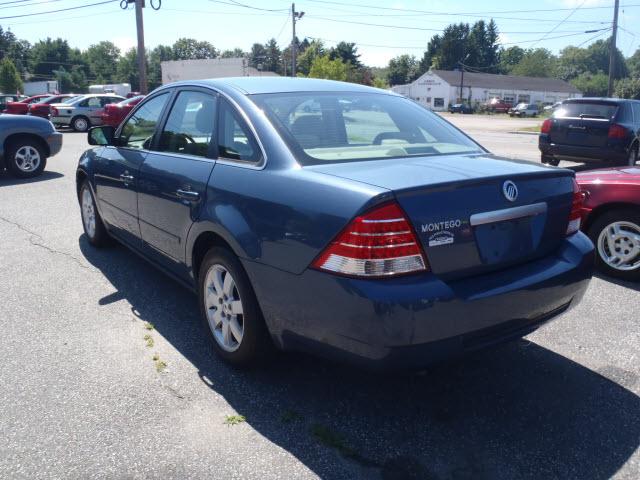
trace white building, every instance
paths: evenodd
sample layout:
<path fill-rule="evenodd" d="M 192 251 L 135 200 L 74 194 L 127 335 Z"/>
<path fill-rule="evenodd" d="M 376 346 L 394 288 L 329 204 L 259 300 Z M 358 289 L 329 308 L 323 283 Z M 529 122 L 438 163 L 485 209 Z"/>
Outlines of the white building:
<path fill-rule="evenodd" d="M 216 58 L 214 59 L 190 60 L 169 61 L 161 62 L 162 78 L 163 84 L 185 80 L 197 80 L 215 78 L 246 76 L 279 76 L 274 72 L 260 71 L 252 67 L 248 66 L 248 61 L 244 58 Z"/>
<path fill-rule="evenodd" d="M 521 103 L 553 104 L 558 101 L 581 96 L 583 94 L 572 85 L 560 79 L 464 72 L 462 95 L 463 100 L 473 105 L 484 103 L 493 98 L 499 98 L 514 104 Z M 429 108 L 438 111 L 447 110 L 449 105 L 460 102 L 460 88 L 462 75 L 460 71 L 430 70 L 408 85 L 400 85 L 392 87 L 393 91 L 412 99 Z"/>

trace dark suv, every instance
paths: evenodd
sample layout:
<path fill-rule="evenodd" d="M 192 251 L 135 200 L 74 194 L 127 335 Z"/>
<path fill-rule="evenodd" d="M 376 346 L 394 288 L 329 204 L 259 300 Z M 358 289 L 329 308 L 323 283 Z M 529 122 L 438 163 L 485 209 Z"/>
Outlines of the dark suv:
<path fill-rule="evenodd" d="M 542 155 L 541 159 L 543 163 L 558 165 L 560 160 L 566 160 L 582 162 L 611 162 L 634 165 L 638 158 L 638 151 L 640 140 L 640 101 L 608 98 L 581 98 L 564 101 L 551 117 L 543 122 L 539 137 L 539 148 Z"/>

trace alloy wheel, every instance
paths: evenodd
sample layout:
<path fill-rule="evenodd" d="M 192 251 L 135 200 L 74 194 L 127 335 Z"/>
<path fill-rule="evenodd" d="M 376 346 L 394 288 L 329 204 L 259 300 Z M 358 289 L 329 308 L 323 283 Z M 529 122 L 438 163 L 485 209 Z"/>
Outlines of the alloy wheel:
<path fill-rule="evenodd" d="M 40 154 L 37 149 L 29 145 L 20 147 L 15 154 L 15 163 L 18 169 L 23 172 L 27 173 L 31 173 L 37 170 L 41 163 L 41 159 Z"/>
<path fill-rule="evenodd" d="M 83 118 L 79 118 L 74 121 L 74 128 L 78 131 L 83 132 L 87 130 L 88 128 L 88 122 Z"/>
<path fill-rule="evenodd" d="M 92 238 L 95 237 L 96 229 L 96 222 L 95 207 L 91 193 L 88 188 L 85 188 L 82 193 L 82 217 L 85 228 L 88 236 Z"/>
<path fill-rule="evenodd" d="M 621 271 L 631 271 L 640 268 L 640 226 L 634 223 L 625 221 L 619 221 L 610 224 L 603 229 L 599 235 L 597 245 L 598 252 L 602 260 L 609 266 L 614 269 Z"/>
<path fill-rule="evenodd" d="M 207 272 L 204 285 L 205 291 L 204 299 L 208 324 L 218 345 L 227 352 L 235 352 L 240 346 L 244 333 L 243 305 L 233 276 L 223 265 L 213 264 Z"/>

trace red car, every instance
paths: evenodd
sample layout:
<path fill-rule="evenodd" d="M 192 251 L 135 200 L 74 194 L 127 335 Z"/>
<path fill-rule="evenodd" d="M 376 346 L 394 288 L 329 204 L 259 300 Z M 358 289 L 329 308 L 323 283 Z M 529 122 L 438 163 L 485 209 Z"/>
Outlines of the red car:
<path fill-rule="evenodd" d="M 8 102 L 4 113 L 9 114 L 20 115 L 24 115 L 28 113 L 28 106 L 31 104 L 36 103 L 50 96 L 49 93 L 45 95 L 38 95 L 30 97 L 20 101 L 14 102 Z"/>
<path fill-rule="evenodd" d="M 577 181 L 586 196 L 582 210 L 582 230 L 589 236 L 596 247 L 596 265 L 603 273 L 626 280 L 640 281 L 640 167 L 636 166 L 621 167 L 581 172 L 577 174 Z"/>
<path fill-rule="evenodd" d="M 510 103 L 502 100 L 498 98 L 494 98 L 485 104 L 486 108 L 489 112 L 498 113 L 506 113 L 514 106 Z"/>
<path fill-rule="evenodd" d="M 145 96 L 141 95 L 124 100 L 118 103 L 106 105 L 101 116 L 104 125 L 107 125 L 117 127 L 127 115 Z"/>
<path fill-rule="evenodd" d="M 62 94 L 50 96 L 42 101 L 28 105 L 28 114 L 48 119 L 50 114 L 50 105 L 52 104 L 65 102 L 67 100 L 76 96 L 77 95 L 71 94 Z"/>

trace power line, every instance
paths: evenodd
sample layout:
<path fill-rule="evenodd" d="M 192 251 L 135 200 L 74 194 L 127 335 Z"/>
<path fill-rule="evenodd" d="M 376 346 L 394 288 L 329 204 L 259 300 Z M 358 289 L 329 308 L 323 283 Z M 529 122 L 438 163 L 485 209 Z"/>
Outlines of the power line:
<path fill-rule="evenodd" d="M 546 37 L 552 33 L 558 28 L 574 14 L 586 3 L 586 0 L 584 0 L 576 7 L 562 20 L 553 28 L 543 36 L 540 40 L 541 41 L 545 39 Z M 539 42 L 536 42 L 531 48 L 535 47 Z"/>
<path fill-rule="evenodd" d="M 63 9 L 52 10 L 43 12 L 38 12 L 27 14 L 16 15 L 10 16 L 0 17 L 0 20 L 7 19 L 20 18 L 29 17 L 48 14 L 68 11 L 86 8 L 101 5 L 117 2 L 119 0 L 107 0 L 101 2 L 73 7 L 70 7 Z"/>
<path fill-rule="evenodd" d="M 234 6 L 238 6 L 249 9 L 270 12 L 284 12 L 289 10 L 287 9 L 268 9 L 257 7 L 252 6 L 240 3 L 234 0 L 227 1 L 217 0 L 208 0 L 213 3 L 230 5 Z"/>
<path fill-rule="evenodd" d="M 436 32 L 442 32 L 442 29 L 408 26 L 383 24 L 336 19 L 311 15 L 311 19 L 322 20 L 340 23 L 360 25 L 380 27 L 383 28 L 389 28 L 405 30 L 414 30 Z M 509 31 L 500 33 L 508 34 L 549 34 L 549 32 L 541 31 Z M 568 30 L 566 31 L 560 31 L 557 33 L 569 33 L 574 34 L 591 33 L 598 30 L 583 31 L 573 30 Z"/>
<path fill-rule="evenodd" d="M 1 6 L 5 4 L 0 4 L 0 10 L 16 8 L 21 8 L 30 7 L 36 5 L 43 4 L 48 3 L 46 4 L 62 1 L 64 0 L 43 0 L 45 1 L 40 1 L 32 3 L 25 5 L 21 5 Z M 33 0 L 28 0 L 31 1 Z"/>
<path fill-rule="evenodd" d="M 465 16 L 478 15 L 484 15 L 510 13 L 528 13 L 553 12 L 573 10 L 575 8 L 556 8 L 552 9 L 513 10 L 490 11 L 478 12 L 456 12 L 450 13 L 444 12 L 445 14 Z M 435 15 L 443 14 L 443 12 L 432 11 L 411 9 L 392 7 L 386 7 L 374 6 L 363 4 L 349 4 L 356 7 L 382 10 L 408 12 Z M 344 5 L 343 2 L 324 0 L 301 0 L 304 1 L 325 4 L 340 5 Z M 595 6 L 591 7 L 584 7 L 583 10 L 606 9 L 610 9 L 610 6 Z M 628 4 L 621 7 L 627 8 L 630 7 L 639 7 L 640 4 Z"/>

